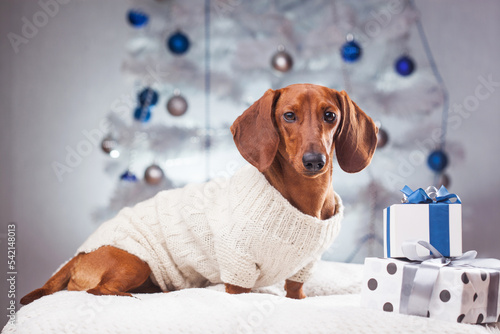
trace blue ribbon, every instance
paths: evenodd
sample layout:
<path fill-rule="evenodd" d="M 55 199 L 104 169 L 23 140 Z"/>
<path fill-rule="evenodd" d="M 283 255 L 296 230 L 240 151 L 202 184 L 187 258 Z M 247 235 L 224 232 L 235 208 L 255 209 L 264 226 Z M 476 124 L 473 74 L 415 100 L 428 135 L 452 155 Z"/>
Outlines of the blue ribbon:
<path fill-rule="evenodd" d="M 449 204 L 460 204 L 461 202 L 460 198 L 455 194 L 450 193 L 443 185 L 438 191 L 435 187 L 430 187 L 425 190 L 419 188 L 414 191 L 406 185 L 401 191 L 405 196 L 404 203 L 411 204 L 434 204 L 438 203 Z"/>
<path fill-rule="evenodd" d="M 429 187 L 425 190 L 419 188 L 414 191 L 406 185 L 401 191 L 404 195 L 403 203 L 408 204 L 429 204 L 429 241 L 446 256 L 450 256 L 450 237 L 449 232 L 450 228 L 449 223 L 449 204 L 460 204 L 461 202 L 459 197 L 455 194 L 450 193 L 443 185 L 438 191 L 435 187 Z"/>

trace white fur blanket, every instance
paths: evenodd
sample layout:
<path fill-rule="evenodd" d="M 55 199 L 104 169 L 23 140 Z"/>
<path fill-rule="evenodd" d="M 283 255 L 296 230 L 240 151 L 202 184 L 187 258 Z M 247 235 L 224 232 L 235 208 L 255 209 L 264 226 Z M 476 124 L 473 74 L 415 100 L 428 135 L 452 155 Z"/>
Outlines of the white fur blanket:
<path fill-rule="evenodd" d="M 362 265 L 327 262 L 320 262 L 314 276 L 305 286 L 305 292 L 309 297 L 303 300 L 295 300 L 284 298 L 283 284 L 259 289 L 250 294 L 234 295 L 225 294 L 223 284 L 202 289 L 187 289 L 169 293 L 137 294 L 135 298 L 108 296 L 97 297 L 83 292 L 62 291 L 42 298 L 18 310 L 16 325 L 7 324 L 1 333 L 70 333 L 74 334 L 111 333 L 245 333 L 425 333 L 447 333 L 460 334 L 500 333 L 500 324 L 486 326 L 462 324 L 372 310 L 360 306 L 360 292 L 362 273 Z"/>

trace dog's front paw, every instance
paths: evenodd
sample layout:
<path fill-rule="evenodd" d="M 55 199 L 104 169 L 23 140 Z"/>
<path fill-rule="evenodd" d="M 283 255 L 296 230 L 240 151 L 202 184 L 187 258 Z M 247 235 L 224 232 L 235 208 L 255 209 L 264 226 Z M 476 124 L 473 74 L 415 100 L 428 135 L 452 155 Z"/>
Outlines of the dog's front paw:
<path fill-rule="evenodd" d="M 286 296 L 288 298 L 299 299 L 303 299 L 307 297 L 303 291 L 303 283 L 286 280 L 285 284 Z"/>
<path fill-rule="evenodd" d="M 300 291 L 294 292 L 287 291 L 286 296 L 287 298 L 298 299 L 302 299 L 306 298 L 306 297 L 305 293 L 301 290 Z"/>
<path fill-rule="evenodd" d="M 251 288 L 245 288 L 237 286 L 231 284 L 225 283 L 225 289 L 227 293 L 234 294 L 249 293 L 251 290 Z"/>

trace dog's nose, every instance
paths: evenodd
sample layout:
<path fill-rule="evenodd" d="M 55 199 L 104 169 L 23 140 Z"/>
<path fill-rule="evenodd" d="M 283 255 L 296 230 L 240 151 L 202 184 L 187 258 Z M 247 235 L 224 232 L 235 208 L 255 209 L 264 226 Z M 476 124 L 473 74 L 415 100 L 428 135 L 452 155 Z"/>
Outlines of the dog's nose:
<path fill-rule="evenodd" d="M 325 155 L 317 153 L 305 153 L 302 158 L 303 164 L 306 169 L 311 172 L 317 172 L 324 168 L 326 162 L 326 158 Z"/>

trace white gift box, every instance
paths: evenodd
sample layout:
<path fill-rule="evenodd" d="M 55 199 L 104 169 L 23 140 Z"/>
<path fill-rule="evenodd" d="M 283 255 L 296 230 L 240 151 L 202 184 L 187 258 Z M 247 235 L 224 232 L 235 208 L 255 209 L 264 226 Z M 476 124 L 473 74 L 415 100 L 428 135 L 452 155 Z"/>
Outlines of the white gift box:
<path fill-rule="evenodd" d="M 384 257 L 393 258 L 404 257 L 401 248 L 402 244 L 406 241 L 415 240 L 423 240 L 430 243 L 444 256 L 449 257 L 462 255 L 462 208 L 461 204 L 455 204 L 434 203 L 430 204 L 396 204 L 384 209 L 383 216 L 384 240 Z M 425 256 L 430 254 L 429 250 L 420 247 L 418 250 L 420 256 Z"/>
<path fill-rule="evenodd" d="M 483 323 L 500 322 L 500 311 L 499 284 L 500 270 L 482 268 L 445 266 L 435 269 L 437 276 L 434 284 L 430 286 L 429 300 L 423 300 L 419 296 L 415 296 L 417 271 L 422 269 L 422 264 L 394 259 L 366 258 L 361 298 L 363 306 L 384 311 L 415 315 L 456 322 L 471 323 Z"/>

